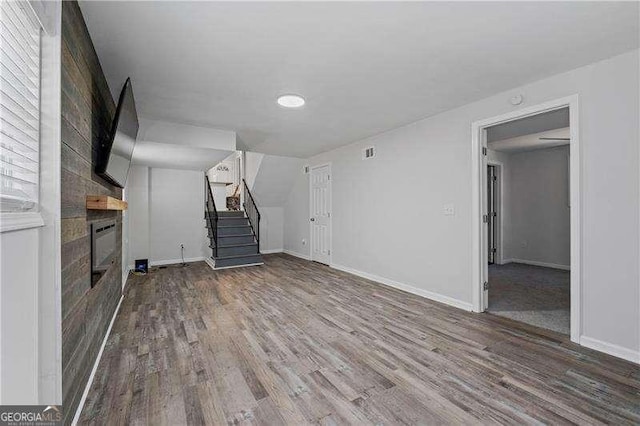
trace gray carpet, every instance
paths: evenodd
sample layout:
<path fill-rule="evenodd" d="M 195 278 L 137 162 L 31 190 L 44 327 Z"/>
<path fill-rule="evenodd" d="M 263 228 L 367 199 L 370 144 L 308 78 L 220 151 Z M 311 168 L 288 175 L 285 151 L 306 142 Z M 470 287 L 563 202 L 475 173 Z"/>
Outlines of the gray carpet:
<path fill-rule="evenodd" d="M 489 313 L 502 316 L 536 326 L 566 334 L 570 333 L 570 272 L 556 269 L 513 263 L 504 265 L 489 265 Z"/>

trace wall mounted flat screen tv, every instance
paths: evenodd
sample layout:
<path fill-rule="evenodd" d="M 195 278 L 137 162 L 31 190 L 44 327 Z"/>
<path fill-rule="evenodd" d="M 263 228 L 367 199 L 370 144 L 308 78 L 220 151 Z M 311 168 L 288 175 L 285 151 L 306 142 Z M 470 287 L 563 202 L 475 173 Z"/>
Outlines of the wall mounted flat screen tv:
<path fill-rule="evenodd" d="M 121 187 L 125 186 L 129 170 L 134 147 L 136 140 L 139 127 L 138 119 L 132 87 L 130 78 L 127 78 L 120 94 L 118 103 L 110 135 L 108 139 L 101 144 L 98 154 L 96 163 L 96 173 L 115 185 Z"/>

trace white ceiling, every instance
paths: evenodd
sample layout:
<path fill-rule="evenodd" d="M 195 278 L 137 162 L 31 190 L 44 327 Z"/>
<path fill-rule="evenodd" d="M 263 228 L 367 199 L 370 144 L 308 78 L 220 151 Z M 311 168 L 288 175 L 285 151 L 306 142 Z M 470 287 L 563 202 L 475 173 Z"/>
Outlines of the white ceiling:
<path fill-rule="evenodd" d="M 551 148 L 559 146 L 569 145 L 570 131 L 569 127 L 536 133 L 522 135 L 511 138 L 488 142 L 488 148 L 492 150 L 508 153 L 524 152 L 534 150 Z"/>
<path fill-rule="evenodd" d="M 149 167 L 206 171 L 230 155 L 233 151 L 194 147 L 177 144 L 170 144 L 154 142 L 142 140 L 136 142 L 134 153 L 132 159 L 132 164 L 139 165 L 144 165 Z"/>
<path fill-rule="evenodd" d="M 499 141 L 551 130 L 564 128 L 568 128 L 570 124 L 570 120 L 569 107 L 539 114 L 516 120 L 510 121 L 487 128 L 487 142 L 490 143 L 495 141 Z"/>
<path fill-rule="evenodd" d="M 207 170 L 228 156 L 236 150 L 236 134 L 231 131 L 223 131 L 203 127 L 149 119 L 139 115 L 139 129 L 132 157 L 132 163 L 151 167 L 196 170 Z"/>
<path fill-rule="evenodd" d="M 112 91 L 118 91 L 127 76 L 131 75 L 139 113 L 147 117 L 237 131 L 238 147 L 271 154 L 306 157 L 469 102 L 638 47 L 638 2 L 441 2 L 407 3 L 323 2 L 115 2 L 83 1 L 80 5 Z M 276 104 L 277 95 L 294 92 L 306 97 L 307 104 L 299 110 L 286 110 Z"/>

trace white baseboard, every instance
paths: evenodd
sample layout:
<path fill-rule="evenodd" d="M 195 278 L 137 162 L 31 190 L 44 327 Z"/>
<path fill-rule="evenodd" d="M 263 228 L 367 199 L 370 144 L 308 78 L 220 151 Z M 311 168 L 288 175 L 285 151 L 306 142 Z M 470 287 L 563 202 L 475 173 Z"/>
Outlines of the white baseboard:
<path fill-rule="evenodd" d="M 517 259 L 511 258 L 513 259 L 503 259 L 502 264 L 515 263 L 525 264 L 528 265 L 546 267 L 556 269 L 565 270 L 569 271 L 571 266 L 558 264 L 543 262 L 528 260 L 521 259 Z"/>
<path fill-rule="evenodd" d="M 286 254 L 300 258 L 306 260 L 311 260 L 310 256 L 293 251 L 285 249 L 282 251 Z"/>
<path fill-rule="evenodd" d="M 74 426 L 77 424 L 87 397 L 94 379 L 105 347 L 117 315 L 121 306 L 124 296 L 122 295 L 115 310 L 108 328 L 95 361 L 87 383 L 73 419 L 71 424 Z"/>
<path fill-rule="evenodd" d="M 260 254 L 268 254 L 281 253 L 284 251 L 281 247 L 280 249 L 274 249 L 262 250 L 261 249 Z"/>
<path fill-rule="evenodd" d="M 585 336 L 581 336 L 579 343 L 583 346 L 629 361 L 640 365 L 640 352 L 613 344 L 605 342 Z"/>
<path fill-rule="evenodd" d="M 183 262 L 182 258 L 180 258 L 176 259 L 156 260 L 149 262 L 149 267 L 175 264 L 179 264 Z M 196 262 L 201 261 L 205 261 L 205 257 L 196 257 L 192 258 L 185 258 L 184 261 L 185 263 Z"/>
<path fill-rule="evenodd" d="M 257 263 L 245 264 L 237 265 L 222 267 L 214 267 L 213 269 L 218 271 L 219 270 L 229 269 L 242 268 L 246 267 L 259 266 L 264 265 L 264 263 L 263 262 L 259 262 Z"/>
<path fill-rule="evenodd" d="M 387 286 L 391 287 L 413 294 L 438 302 L 467 311 L 472 311 L 473 309 L 472 304 L 463 301 L 411 286 L 389 279 L 350 268 L 342 265 L 332 264 L 331 267 L 349 273 L 380 283 Z"/>
<path fill-rule="evenodd" d="M 127 268 L 123 273 L 121 285 L 123 290 L 126 286 L 126 282 L 130 274 L 130 272 L 132 268 Z"/>
<path fill-rule="evenodd" d="M 213 258 L 207 258 L 203 260 L 210 266 L 212 270 L 220 271 L 218 270 L 229 269 L 245 267 L 254 266 L 264 265 L 264 263 L 263 262 L 248 264 L 237 265 L 224 267 L 216 267 Z"/>
<path fill-rule="evenodd" d="M 208 257 L 204 259 L 205 263 L 207 263 L 210 267 L 210 268 L 215 270 L 215 264 L 213 258 L 209 257 Z"/>

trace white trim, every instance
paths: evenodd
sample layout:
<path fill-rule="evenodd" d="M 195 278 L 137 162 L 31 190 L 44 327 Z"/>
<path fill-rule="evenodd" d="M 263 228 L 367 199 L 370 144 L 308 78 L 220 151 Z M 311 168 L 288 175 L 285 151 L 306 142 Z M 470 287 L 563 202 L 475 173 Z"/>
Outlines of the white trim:
<path fill-rule="evenodd" d="M 126 286 L 126 281 L 127 281 L 131 271 L 133 268 L 128 267 L 123 271 L 122 282 L 122 287 L 123 291 Z"/>
<path fill-rule="evenodd" d="M 283 253 L 296 257 L 300 258 L 304 260 L 311 261 L 311 259 L 309 255 L 304 254 L 290 250 L 285 249 L 284 248 Z"/>
<path fill-rule="evenodd" d="M 453 298 L 418 288 L 383 277 L 361 271 L 345 266 L 336 264 L 332 264 L 331 267 L 335 269 L 368 279 L 387 286 L 391 287 L 438 302 L 457 308 L 467 311 L 473 311 L 473 307 L 472 304 Z"/>
<path fill-rule="evenodd" d="M 129 258 L 129 216 L 127 210 L 123 210 L 121 216 L 121 257 L 122 273 L 121 288 L 124 289 L 126 285 L 126 280 L 129 274 L 130 270 L 126 263 Z M 128 188 L 126 185 L 122 190 L 122 201 L 127 201 L 128 199 L 127 192 L 128 194 Z"/>
<path fill-rule="evenodd" d="M 219 270 L 230 269 L 241 268 L 245 267 L 258 266 L 264 265 L 264 262 L 257 262 L 259 263 L 244 264 L 236 265 L 221 267 L 213 267 L 211 268 L 217 271 Z M 208 262 L 207 263 L 211 266 Z"/>
<path fill-rule="evenodd" d="M 0 233 L 21 230 L 44 226 L 44 221 L 40 212 L 4 212 L 0 214 Z"/>
<path fill-rule="evenodd" d="M 613 344 L 605 342 L 585 336 L 580 336 L 580 344 L 591 349 L 606 353 L 613 356 L 638 364 L 640 364 L 640 352 Z"/>
<path fill-rule="evenodd" d="M 226 269 L 243 268 L 246 266 L 257 266 L 264 265 L 264 262 L 253 263 L 249 263 L 241 265 L 226 266 L 222 266 L 218 268 L 216 268 L 216 264 L 215 262 L 212 258 L 208 257 L 204 260 L 209 267 L 215 271 L 221 271 L 222 269 Z"/>
<path fill-rule="evenodd" d="M 538 261 L 511 258 L 509 259 L 504 259 L 502 264 L 515 263 L 537 266 L 563 270 L 570 271 L 571 267 L 569 265 L 565 265 Z"/>
<path fill-rule="evenodd" d="M 171 259 L 151 261 L 149 263 L 149 267 L 156 266 L 162 266 L 166 265 L 179 264 L 183 263 L 182 257 L 177 259 Z M 186 258 L 185 257 L 184 262 L 187 263 L 202 261 L 205 261 L 205 257 L 200 256 L 202 257 Z"/>
<path fill-rule="evenodd" d="M 31 0 L 30 3 L 43 25 L 44 31 L 41 37 L 41 48 L 40 161 L 39 212 L 45 225 L 39 229 L 38 282 L 38 348 L 39 378 L 38 398 L 40 404 L 63 404 L 62 389 L 62 331 L 60 326 L 62 322 L 61 271 L 61 178 L 61 64 L 61 22 L 62 4 L 60 0 L 53 1 Z"/>
<path fill-rule="evenodd" d="M 310 167 L 309 178 L 309 216 L 311 216 L 313 199 L 311 195 L 313 193 L 312 189 L 313 181 L 312 177 L 314 169 L 321 168 L 327 166 L 329 169 L 329 194 L 330 208 L 328 220 L 329 222 L 329 260 L 328 267 L 332 264 L 333 247 L 332 246 L 332 233 L 333 229 L 331 212 L 333 209 L 332 188 L 333 184 L 332 175 L 332 163 L 330 162 L 316 165 Z M 309 259 L 313 261 L 313 222 L 309 221 L 309 242 L 310 254 Z M 323 262 L 318 262 L 323 264 Z"/>
<path fill-rule="evenodd" d="M 570 335 L 573 342 L 579 343 L 582 328 L 581 303 L 581 240 L 582 236 L 581 213 L 582 208 L 581 199 L 581 174 L 582 168 L 580 151 L 579 128 L 579 99 L 577 94 L 537 105 L 520 109 L 498 116 L 473 122 L 471 127 L 472 133 L 471 147 L 472 159 L 472 278 L 472 296 L 474 311 L 479 312 L 483 311 L 484 301 L 483 283 L 487 278 L 486 248 L 484 243 L 486 236 L 486 227 L 482 226 L 482 217 L 485 207 L 483 202 L 484 184 L 486 177 L 483 168 L 486 163 L 486 157 L 482 155 L 481 149 L 485 144 L 484 131 L 487 127 L 546 112 L 568 107 L 570 111 L 570 162 L 571 234 L 571 331 Z"/>
<path fill-rule="evenodd" d="M 80 401 L 76 410 L 76 412 L 72 421 L 72 426 L 77 424 L 87 397 L 94 379 L 105 347 L 117 315 L 121 306 L 124 296 L 122 295 L 117 306 L 110 323 L 102 343 L 87 383 Z"/>
<path fill-rule="evenodd" d="M 257 266 L 264 265 L 264 262 L 262 262 L 247 264 L 236 265 L 224 267 L 217 267 L 215 266 L 215 262 L 213 258 L 209 257 L 210 258 L 205 258 L 204 260 L 211 269 L 217 271 L 227 269 L 231 269 L 244 267 Z"/>
<path fill-rule="evenodd" d="M 262 250 L 261 249 L 260 254 L 267 254 L 282 253 L 284 249 L 280 248 L 278 249 L 274 249 Z"/>
<path fill-rule="evenodd" d="M 213 258 L 209 257 L 206 257 L 204 260 L 207 265 L 209 265 L 211 269 L 215 270 L 215 264 Z"/>

